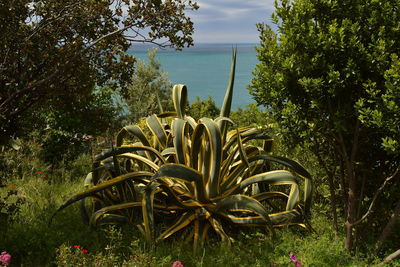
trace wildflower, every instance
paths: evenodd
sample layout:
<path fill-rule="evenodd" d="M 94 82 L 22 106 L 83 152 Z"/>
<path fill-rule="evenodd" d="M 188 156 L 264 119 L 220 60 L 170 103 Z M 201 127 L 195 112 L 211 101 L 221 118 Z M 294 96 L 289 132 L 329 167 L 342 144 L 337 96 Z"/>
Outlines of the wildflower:
<path fill-rule="evenodd" d="M 289 256 L 291 262 L 295 262 L 296 260 L 296 256 L 297 258 L 296 254 L 292 253 L 290 253 Z"/>
<path fill-rule="evenodd" d="M 80 248 L 80 245 L 75 245 L 72 247 L 76 248 Z"/>
<path fill-rule="evenodd" d="M 82 249 L 81 251 L 82 253 L 87 254 L 89 251 L 86 249 Z"/>
<path fill-rule="evenodd" d="M 174 263 L 173 261 L 172 267 L 184 267 L 184 265 L 179 261 L 175 261 Z"/>
<path fill-rule="evenodd" d="M 289 256 L 290 261 L 294 263 L 295 267 L 301 267 L 302 265 L 301 261 L 297 259 L 297 258 L 296 254 L 292 253 L 290 253 Z"/>
<path fill-rule="evenodd" d="M 40 171 L 38 171 L 35 173 L 41 175 L 45 173 L 41 171 Z"/>
<path fill-rule="evenodd" d="M 0 256 L 0 262 L 1 264 L 6 266 L 10 264 L 11 260 L 11 255 L 9 254 L 5 251 L 3 251 Z"/>

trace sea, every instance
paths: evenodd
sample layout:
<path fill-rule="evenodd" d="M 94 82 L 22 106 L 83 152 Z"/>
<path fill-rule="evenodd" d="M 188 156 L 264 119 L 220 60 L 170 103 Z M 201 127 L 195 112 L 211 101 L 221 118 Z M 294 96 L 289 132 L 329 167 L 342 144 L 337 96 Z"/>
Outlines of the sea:
<path fill-rule="evenodd" d="M 198 95 L 202 100 L 207 99 L 209 95 L 213 98 L 219 108 L 222 104 L 228 82 L 231 64 L 232 49 L 237 46 L 237 54 L 236 71 L 232 104 L 232 109 L 236 110 L 239 106 L 243 108 L 247 105 L 254 102 L 249 93 L 247 87 L 251 83 L 252 73 L 257 63 L 257 56 L 255 48 L 256 44 L 220 44 L 203 43 L 178 51 L 171 49 L 164 49 L 158 48 L 156 56 L 161 64 L 162 70 L 168 73 L 168 78 L 174 84 L 185 84 L 188 89 L 188 94 L 189 102 L 194 101 Z M 141 60 L 147 61 L 147 51 L 154 46 L 147 44 L 140 44 L 131 47 L 129 53 Z"/>

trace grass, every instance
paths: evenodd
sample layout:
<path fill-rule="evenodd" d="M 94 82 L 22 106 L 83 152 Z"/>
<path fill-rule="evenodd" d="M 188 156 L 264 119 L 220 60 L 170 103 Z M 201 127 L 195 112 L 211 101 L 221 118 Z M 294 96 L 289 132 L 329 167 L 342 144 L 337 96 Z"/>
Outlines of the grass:
<path fill-rule="evenodd" d="M 374 261 L 362 255 L 349 255 L 343 248 L 343 235 L 334 236 L 329 219 L 315 212 L 311 223 L 317 232 L 305 232 L 298 229 L 280 229 L 274 238 L 267 237 L 256 231 L 246 231 L 241 233 L 230 248 L 222 244 L 215 238 L 211 237 L 207 245 L 194 255 L 191 246 L 178 238 L 172 241 L 164 242 L 153 249 L 148 248 L 138 231 L 132 227 L 106 227 L 95 230 L 89 228 L 81 221 L 78 204 L 64 210 L 57 215 L 49 227 L 48 223 L 51 215 L 69 196 L 81 191 L 84 174 L 88 169 L 90 158 L 83 155 L 74 163 L 48 173 L 38 173 L 29 168 L 29 171 L 21 170 L 22 176 L 9 177 L 5 184 L 15 186 L 19 197 L 24 199 L 17 214 L 12 217 L 6 230 L 1 229 L 0 251 L 6 251 L 12 255 L 12 266 L 170 266 L 175 261 L 180 261 L 186 266 L 294 266 L 289 260 L 289 253 L 295 253 L 305 266 L 367 266 Z M 389 266 L 400 266 L 399 261 L 395 261 Z M 82 253 L 82 249 L 86 249 L 89 253 Z M 79 244 L 79 248 L 72 247 Z"/>

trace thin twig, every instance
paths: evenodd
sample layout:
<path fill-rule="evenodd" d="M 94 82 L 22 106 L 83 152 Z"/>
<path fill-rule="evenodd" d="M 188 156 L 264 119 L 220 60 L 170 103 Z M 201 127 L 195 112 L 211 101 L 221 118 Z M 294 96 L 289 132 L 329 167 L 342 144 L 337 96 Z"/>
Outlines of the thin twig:
<path fill-rule="evenodd" d="M 350 225 L 354 226 L 360 223 L 364 220 L 369 216 L 370 216 L 376 203 L 378 197 L 383 190 L 390 181 L 398 177 L 400 173 L 400 165 L 396 170 L 392 176 L 387 177 L 383 183 L 378 189 L 375 193 L 370 205 L 367 211 L 360 219 Z"/>

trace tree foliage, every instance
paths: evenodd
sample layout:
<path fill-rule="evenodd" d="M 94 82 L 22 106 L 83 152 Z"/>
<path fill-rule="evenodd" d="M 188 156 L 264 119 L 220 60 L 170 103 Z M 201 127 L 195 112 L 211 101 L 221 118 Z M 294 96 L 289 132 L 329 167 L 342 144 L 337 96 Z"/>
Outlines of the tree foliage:
<path fill-rule="evenodd" d="M 366 125 L 374 128 L 374 130 L 379 132 L 382 139 L 382 145 L 388 153 L 400 153 L 400 61 L 397 54 L 393 54 L 391 58 L 391 66 L 384 72 L 385 83 L 385 87 L 378 87 L 372 82 L 366 84 L 367 96 L 366 98 L 362 98 L 355 104 L 359 112 L 359 119 Z"/>
<path fill-rule="evenodd" d="M 251 103 L 246 106 L 244 110 L 240 106 L 236 111 L 232 111 L 231 117 L 234 122 L 239 126 L 243 126 L 248 125 L 257 126 L 262 125 L 267 126 L 273 121 L 268 118 L 269 114 L 258 107 L 255 103 Z"/>
<path fill-rule="evenodd" d="M 190 104 L 189 111 L 192 117 L 197 120 L 203 117 L 216 117 L 220 113 L 220 109 L 217 107 L 215 102 L 210 95 L 209 95 L 207 99 L 205 100 L 201 100 L 199 96 L 197 96 L 195 101 L 194 101 Z"/>
<path fill-rule="evenodd" d="M 303 0 L 291 1 L 283 0 L 276 4 L 276 11 L 272 18 L 278 29 L 276 34 L 269 26 L 262 24 L 258 25 L 261 43 L 257 50 L 260 62 L 255 69 L 250 92 L 259 104 L 265 105 L 279 125 L 288 144 L 309 144 L 309 148 L 319 157 L 319 161 L 331 178 L 330 183 L 332 200 L 336 199 L 335 195 L 338 191 L 343 197 L 342 207 L 346 223 L 346 248 L 353 248 L 356 238 L 367 237 L 354 230 L 360 223 L 368 221 L 363 227 L 371 228 L 373 224 L 378 225 L 377 230 L 387 222 L 393 202 L 399 195 L 398 190 L 386 186 L 393 182 L 386 183 L 392 174 L 398 175 L 399 161 L 398 155 L 386 154 L 383 148 L 393 151 L 397 150 L 399 134 L 398 120 L 399 92 L 399 78 L 398 57 L 400 50 L 400 12 L 397 1 L 331 1 Z M 387 194 L 382 195 L 378 188 L 382 183 Z M 371 216 L 377 207 L 381 208 L 379 213 Z"/>
<path fill-rule="evenodd" d="M 92 94 L 86 96 L 85 100 L 77 100 L 72 97 L 68 97 L 60 98 L 54 101 L 49 101 L 48 106 L 35 108 L 32 112 L 21 119 L 21 125 L 23 129 L 35 129 L 32 136 L 41 136 L 37 140 L 41 142 L 42 148 L 41 158 L 46 162 L 55 164 L 62 160 L 71 161 L 80 154 L 88 151 L 89 145 L 94 136 L 102 135 L 106 132 L 112 132 L 122 126 L 121 122 L 122 110 L 115 102 L 115 96 L 111 88 L 104 87 L 93 90 Z"/>
<path fill-rule="evenodd" d="M 148 63 L 138 59 L 135 70 L 130 83 L 127 87 L 124 99 L 130 112 L 130 116 L 135 122 L 139 118 L 145 117 L 154 114 L 159 113 L 172 107 L 172 103 L 169 97 L 171 93 L 172 84 L 168 79 L 168 74 L 161 70 L 161 65 L 156 56 L 157 49 L 148 50 Z"/>
<path fill-rule="evenodd" d="M 155 42 L 162 38 L 164 46 L 170 45 L 179 49 L 192 44 L 193 23 L 185 14 L 186 9 L 198 9 L 196 2 L 182 0 L 150 1 L 107 0 L 97 1 L 70 0 L 62 1 L 48 0 L 44 1 L 30 0 L 6 0 L 0 2 L 0 45 L 1 49 L 0 60 L 0 128 L 2 141 L 16 133 L 20 126 L 18 121 L 33 108 L 44 106 L 50 101 L 57 102 L 57 98 L 72 97 L 78 101 L 83 101 L 90 95 L 95 85 L 100 86 L 111 83 L 114 88 L 123 88 L 133 73 L 135 58 L 125 54 L 132 42 Z"/>

